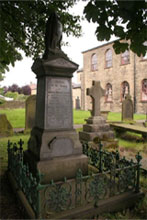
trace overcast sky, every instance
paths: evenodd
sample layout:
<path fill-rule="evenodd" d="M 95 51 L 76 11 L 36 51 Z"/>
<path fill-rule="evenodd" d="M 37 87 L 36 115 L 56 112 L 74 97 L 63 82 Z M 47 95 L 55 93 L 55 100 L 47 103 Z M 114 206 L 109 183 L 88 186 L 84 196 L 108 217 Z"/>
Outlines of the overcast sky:
<path fill-rule="evenodd" d="M 81 25 L 82 27 L 83 36 L 79 38 L 73 37 L 71 36 L 67 38 L 64 34 L 63 37 L 63 41 L 67 41 L 69 42 L 69 46 L 62 46 L 62 49 L 68 56 L 72 61 L 77 63 L 81 68 L 83 64 L 83 59 L 82 54 L 81 52 L 86 50 L 97 46 L 104 43 L 105 42 L 98 42 L 95 35 L 96 25 L 92 23 L 90 23 L 86 21 L 82 21 Z M 30 84 L 30 82 L 36 83 L 36 81 L 35 74 L 31 71 L 31 67 L 33 63 L 32 59 L 24 57 L 25 58 L 21 61 L 17 61 L 15 64 L 15 68 L 10 66 L 10 71 L 5 73 L 5 78 L 1 83 L 0 81 L 0 86 L 8 86 L 13 84 L 14 83 L 18 84 L 20 86 L 27 85 L 25 84 Z M 73 13 L 77 14 L 82 16 L 85 3 L 86 2 L 80 2 L 72 9 L 71 8 L 72 12 Z M 73 81 L 76 82 L 76 74 L 74 74 L 74 76 Z"/>

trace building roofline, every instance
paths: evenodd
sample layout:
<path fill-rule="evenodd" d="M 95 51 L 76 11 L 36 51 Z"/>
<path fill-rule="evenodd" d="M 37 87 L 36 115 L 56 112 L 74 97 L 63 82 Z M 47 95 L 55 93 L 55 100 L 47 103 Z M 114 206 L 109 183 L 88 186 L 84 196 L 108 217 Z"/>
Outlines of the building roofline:
<path fill-rule="evenodd" d="M 95 49 L 100 48 L 107 45 L 112 44 L 114 42 L 120 40 L 118 39 L 111 41 L 98 46 L 87 50 L 81 52 L 83 53 L 94 50 Z"/>
<path fill-rule="evenodd" d="M 77 73 L 79 72 L 83 72 L 83 67 L 79 69 L 78 68 Z"/>

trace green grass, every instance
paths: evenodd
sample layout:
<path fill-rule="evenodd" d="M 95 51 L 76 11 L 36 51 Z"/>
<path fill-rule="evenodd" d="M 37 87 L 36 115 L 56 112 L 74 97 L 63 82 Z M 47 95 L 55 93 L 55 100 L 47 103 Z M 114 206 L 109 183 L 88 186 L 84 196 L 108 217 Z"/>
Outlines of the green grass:
<path fill-rule="evenodd" d="M 108 120 L 113 121 L 121 121 L 121 113 L 119 112 L 109 112 L 108 116 Z M 145 120 L 146 119 L 146 115 L 144 114 L 134 114 L 134 120 Z"/>
<path fill-rule="evenodd" d="M 24 146 L 23 144 L 24 147 L 22 148 L 26 149 L 28 140 L 29 140 L 30 134 L 18 134 L 16 135 L 12 135 L 14 136 L 0 138 L 0 151 L 2 148 L 2 146 L 7 145 L 8 141 L 9 140 L 14 143 L 18 143 L 18 142 L 21 138 L 24 142 Z"/>
<path fill-rule="evenodd" d="M 11 124 L 13 128 L 24 128 L 25 126 L 25 109 L 3 109 L 5 110 L 0 110 L 0 114 L 6 114 L 7 116 L 7 118 Z"/>
<path fill-rule="evenodd" d="M 77 110 L 73 110 L 73 112 L 74 124 L 85 124 L 86 123 L 85 118 L 86 120 L 89 116 L 90 118 L 90 112 L 89 111 Z"/>
<path fill-rule="evenodd" d="M 128 149 L 132 149 L 138 151 L 136 152 L 141 151 L 141 153 L 144 149 L 144 145 L 145 146 L 142 142 L 136 143 L 135 141 L 131 141 L 125 140 L 121 138 L 118 138 L 119 142 L 119 146 L 121 146 L 125 148 L 127 150 Z"/>
<path fill-rule="evenodd" d="M 30 135 L 28 134 L 26 135 L 15 135 L 10 137 L 0 138 L 0 175 L 5 172 L 5 171 L 7 168 L 7 159 L 8 161 L 7 146 L 8 140 L 9 140 L 13 143 L 18 143 L 18 142 L 21 138 L 24 142 L 23 149 L 26 150 L 27 148 L 27 143 L 29 139 Z"/>
<path fill-rule="evenodd" d="M 21 138 L 24 142 L 23 148 L 26 149 L 27 149 L 27 143 L 29 139 L 30 135 L 31 134 L 24 135 L 20 134 L 22 135 L 16 135 L 8 137 L 0 138 L 0 154 L 1 156 L 6 154 L 7 150 L 7 144 L 9 139 L 12 143 L 18 143 L 18 142 Z"/>
<path fill-rule="evenodd" d="M 112 112 L 109 112 L 107 120 L 108 119 L 110 121 L 121 121 L 121 113 L 117 113 L 116 111 L 116 113 Z"/>
<path fill-rule="evenodd" d="M 25 109 L 3 109 L 5 110 L 0 110 L 0 114 L 6 114 L 8 119 L 13 127 L 14 128 L 24 128 L 25 126 Z M 84 120 L 91 116 L 89 111 L 77 110 L 73 110 L 73 114 L 74 120 L 73 118 L 74 124 L 84 124 L 87 122 Z M 108 116 L 108 120 L 113 121 L 121 121 L 121 113 L 118 113 L 110 112 Z M 134 120 L 145 120 L 146 118 L 146 116 L 142 114 L 135 114 L 134 116 Z"/>

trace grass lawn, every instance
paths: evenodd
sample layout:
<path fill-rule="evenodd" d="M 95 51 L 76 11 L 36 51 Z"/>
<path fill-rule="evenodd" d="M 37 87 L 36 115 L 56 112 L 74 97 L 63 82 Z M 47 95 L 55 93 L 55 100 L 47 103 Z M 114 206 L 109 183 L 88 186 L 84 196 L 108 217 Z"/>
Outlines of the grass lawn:
<path fill-rule="evenodd" d="M 24 128 L 25 126 L 25 110 L 24 108 L 22 109 L 7 109 L 1 110 L 0 108 L 0 114 L 6 114 L 7 116 L 7 118 L 11 124 L 13 128 Z"/>
<path fill-rule="evenodd" d="M 5 171 L 7 167 L 7 145 L 9 139 L 12 143 L 18 143 L 18 142 L 21 138 L 24 142 L 23 148 L 24 150 L 27 149 L 27 143 L 29 139 L 30 134 L 29 136 L 29 134 L 25 135 L 16 135 L 9 137 L 0 138 L 0 165 L 1 163 L 0 168 L 0 174 L 4 172 L 2 171 Z"/>
<path fill-rule="evenodd" d="M 121 113 L 115 112 L 109 112 L 108 116 L 108 120 L 111 121 L 121 121 Z M 146 119 L 146 115 L 144 114 L 134 114 L 134 120 L 145 120 Z"/>
<path fill-rule="evenodd" d="M 0 114 L 6 114 L 8 119 L 13 127 L 14 128 L 24 128 L 25 126 L 25 109 L 7 109 L 1 110 L 0 108 Z M 89 111 L 77 110 L 73 110 L 73 118 L 74 124 L 84 124 L 86 123 L 85 119 L 86 119 L 91 116 Z M 121 113 L 118 113 L 110 112 L 108 116 L 108 120 L 111 121 L 121 121 Z M 146 116 L 142 114 L 135 114 L 134 116 L 134 120 L 145 120 L 146 118 Z"/>
<path fill-rule="evenodd" d="M 84 124 L 87 122 L 84 120 L 90 117 L 90 112 L 89 111 L 77 110 L 73 110 L 73 114 L 74 124 Z"/>

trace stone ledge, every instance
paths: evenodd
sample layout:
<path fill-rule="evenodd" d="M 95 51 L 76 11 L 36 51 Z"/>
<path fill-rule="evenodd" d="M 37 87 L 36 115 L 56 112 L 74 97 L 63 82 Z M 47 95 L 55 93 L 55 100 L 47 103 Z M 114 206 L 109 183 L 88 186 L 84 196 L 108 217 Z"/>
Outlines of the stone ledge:
<path fill-rule="evenodd" d="M 143 198 L 144 194 L 145 193 L 140 192 L 138 193 L 130 192 L 126 192 L 128 193 L 124 193 L 121 195 L 115 196 L 105 200 L 100 200 L 99 203 L 98 207 L 95 207 L 92 205 L 91 204 L 84 207 L 80 207 L 73 210 L 70 210 L 52 217 L 54 219 L 90 219 L 93 217 L 103 213 L 109 213 L 121 211 L 124 209 L 126 209 L 134 206 L 136 202 Z"/>
<path fill-rule="evenodd" d="M 46 184 L 50 182 L 53 179 L 55 181 L 63 180 L 64 178 L 65 177 L 69 179 L 70 178 L 75 178 L 78 169 L 81 169 L 83 174 L 86 175 L 88 174 L 88 158 L 84 154 L 78 155 L 69 156 L 65 157 L 57 157 L 50 160 L 38 161 L 35 160 L 35 158 L 33 158 L 31 154 L 30 154 L 26 151 L 24 157 L 25 155 L 25 162 L 28 163 L 32 173 L 36 173 L 36 170 L 39 170 L 42 175 L 43 173 L 43 177 L 41 182 L 42 184 Z"/>
<path fill-rule="evenodd" d="M 101 124 L 102 125 L 106 123 L 106 120 L 101 116 L 93 116 L 95 117 L 91 117 L 85 120 L 87 123 L 88 124 Z"/>
<path fill-rule="evenodd" d="M 112 131 L 100 132 L 102 131 L 96 132 L 86 132 L 82 131 L 84 132 L 79 132 L 79 136 L 80 140 L 88 141 L 92 141 L 95 137 L 97 137 L 101 139 L 103 139 L 103 137 L 114 138 L 114 132 Z"/>
<path fill-rule="evenodd" d="M 103 132 L 108 131 L 110 130 L 110 125 L 108 124 L 103 125 L 97 124 L 99 125 L 95 124 L 84 124 L 83 127 L 83 131 L 90 132 L 105 131 Z"/>

